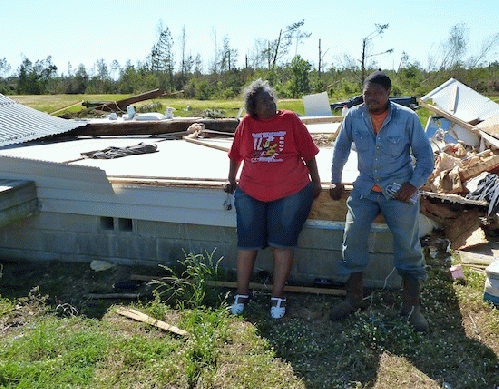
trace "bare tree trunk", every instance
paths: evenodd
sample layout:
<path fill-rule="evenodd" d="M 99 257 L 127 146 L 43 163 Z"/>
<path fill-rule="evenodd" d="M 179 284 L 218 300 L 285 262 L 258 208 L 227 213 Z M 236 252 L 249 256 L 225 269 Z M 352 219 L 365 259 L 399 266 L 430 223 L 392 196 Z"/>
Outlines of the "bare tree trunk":
<path fill-rule="evenodd" d="M 318 69 L 318 73 L 319 79 L 321 76 L 321 68 L 322 60 L 321 43 L 321 39 L 319 39 L 319 56 Z"/>
<path fill-rule="evenodd" d="M 272 69 L 276 68 L 275 67 L 276 62 L 280 45 L 282 33 L 282 29 L 281 28 L 279 35 L 278 41 L 277 41 L 276 45 L 272 62 Z"/>
<path fill-rule="evenodd" d="M 365 37 L 362 41 L 362 47 L 361 66 L 361 87 L 362 87 L 365 77 L 365 53 L 367 41 Z"/>

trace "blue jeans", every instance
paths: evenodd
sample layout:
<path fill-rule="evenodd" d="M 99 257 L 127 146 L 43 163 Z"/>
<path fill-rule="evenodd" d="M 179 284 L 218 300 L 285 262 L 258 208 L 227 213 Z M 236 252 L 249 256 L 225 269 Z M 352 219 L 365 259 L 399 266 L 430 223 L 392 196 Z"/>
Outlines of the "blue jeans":
<path fill-rule="evenodd" d="M 280 248 L 294 248 L 297 244 L 297 240 L 310 211 L 313 200 L 313 195 L 312 184 L 310 183 L 299 192 L 271 202 L 261 202 L 246 194 L 238 187 L 235 189 L 234 201 L 237 217 L 237 226 L 238 248 L 245 250 L 256 250 L 263 249 L 268 246 Z"/>
<path fill-rule="evenodd" d="M 343 260 L 339 267 L 339 274 L 348 275 L 354 272 L 363 272 L 369 263 L 368 239 L 371 229 L 371 225 L 377 215 L 381 212 L 393 236 L 394 266 L 401 275 L 406 274 L 424 281 L 427 277 L 426 266 L 419 239 L 419 225 L 418 221 L 419 207 L 419 201 L 415 204 L 405 203 L 392 198 L 388 199 L 381 193 L 371 191 L 369 195 L 362 197 L 359 192 L 354 189 L 347 201 L 347 214 L 343 239 L 342 256 Z"/>

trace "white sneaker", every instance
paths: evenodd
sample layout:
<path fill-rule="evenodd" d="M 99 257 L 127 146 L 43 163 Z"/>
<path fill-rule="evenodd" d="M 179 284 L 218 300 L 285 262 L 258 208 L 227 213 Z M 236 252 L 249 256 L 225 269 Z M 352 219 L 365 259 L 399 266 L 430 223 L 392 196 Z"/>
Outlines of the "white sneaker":
<path fill-rule="evenodd" d="M 244 295 L 236 294 L 234 297 L 234 302 L 232 306 L 231 307 L 231 313 L 235 315 L 240 314 L 244 311 L 245 305 L 248 301 L 249 297 L 249 295 Z"/>
<path fill-rule="evenodd" d="M 272 297 L 271 300 L 271 305 L 272 303 L 271 310 L 271 315 L 273 319 L 280 319 L 285 315 L 286 298 L 281 299 L 283 298 Z"/>

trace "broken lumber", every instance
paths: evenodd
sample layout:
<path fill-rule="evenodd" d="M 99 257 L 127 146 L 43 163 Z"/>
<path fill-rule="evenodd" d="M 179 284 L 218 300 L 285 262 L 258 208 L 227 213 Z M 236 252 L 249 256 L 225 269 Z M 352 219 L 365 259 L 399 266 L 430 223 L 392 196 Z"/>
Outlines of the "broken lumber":
<path fill-rule="evenodd" d="M 309 287 L 301 286 L 285 285 L 284 291 L 288 292 L 307 293 L 311 293 L 335 295 L 344 295 L 347 293 L 342 289 L 332 289 Z M 144 281 L 146 282 L 157 281 L 171 282 L 175 280 L 173 277 L 161 277 L 147 276 L 132 274 L 130 277 L 131 280 Z M 234 289 L 237 288 L 237 282 L 219 281 L 207 281 L 204 283 L 208 286 L 230 288 Z M 272 284 L 265 284 L 250 282 L 249 289 L 272 291 Z"/>
<path fill-rule="evenodd" d="M 230 151 L 229 150 L 229 148 L 214 144 L 207 143 L 194 138 L 189 136 L 184 136 L 183 139 L 187 142 L 212 148 L 226 152 Z"/>
<path fill-rule="evenodd" d="M 465 128 L 474 132 L 477 132 L 477 129 L 472 125 L 456 117 L 437 107 L 420 100 L 420 105 L 429 109 L 435 113 L 448 119 L 452 122 L 453 122 Z"/>
<path fill-rule="evenodd" d="M 161 320 L 155 319 L 142 312 L 130 308 L 122 307 L 117 307 L 117 313 L 123 316 L 125 316 L 131 319 L 143 322 L 161 329 L 167 331 L 169 331 L 182 336 L 188 336 L 189 334 L 188 332 L 177 327 L 169 324 Z"/>
<path fill-rule="evenodd" d="M 149 91 L 139 95 L 134 96 L 114 102 L 110 102 L 99 105 L 94 108 L 98 110 L 109 111 L 113 111 L 125 108 L 129 105 L 142 101 L 154 98 L 160 97 L 166 94 L 165 90 L 158 89 L 154 89 L 156 90 Z"/>
<path fill-rule="evenodd" d="M 85 296 L 90 299 L 136 299 L 140 297 L 141 297 L 141 295 L 137 293 L 89 293 L 85 295 Z"/>
<path fill-rule="evenodd" d="M 466 212 L 462 212 L 458 217 L 451 222 L 445 230 L 445 237 L 451 241 L 451 248 L 461 250 L 490 242 L 486 239 L 486 234 L 480 226 L 480 221 L 479 217 L 483 215 L 478 209 L 473 209 Z"/>

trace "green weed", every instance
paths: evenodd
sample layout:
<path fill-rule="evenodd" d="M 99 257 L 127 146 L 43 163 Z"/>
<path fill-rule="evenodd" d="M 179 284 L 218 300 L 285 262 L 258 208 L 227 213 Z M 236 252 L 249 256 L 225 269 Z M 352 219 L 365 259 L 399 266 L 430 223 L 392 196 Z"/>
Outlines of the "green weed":
<path fill-rule="evenodd" d="M 214 296 L 211 294 L 214 292 L 213 288 L 207 288 L 206 282 L 216 280 L 219 276 L 218 266 L 223 257 L 214 261 L 214 251 L 211 253 L 200 254 L 189 253 L 185 253 L 185 259 L 177 264 L 176 268 L 163 265 L 158 265 L 167 271 L 167 276 L 152 282 L 157 285 L 156 292 L 158 297 L 167 301 L 172 301 L 180 309 L 201 307 L 206 304 L 207 300 L 211 300 Z"/>

